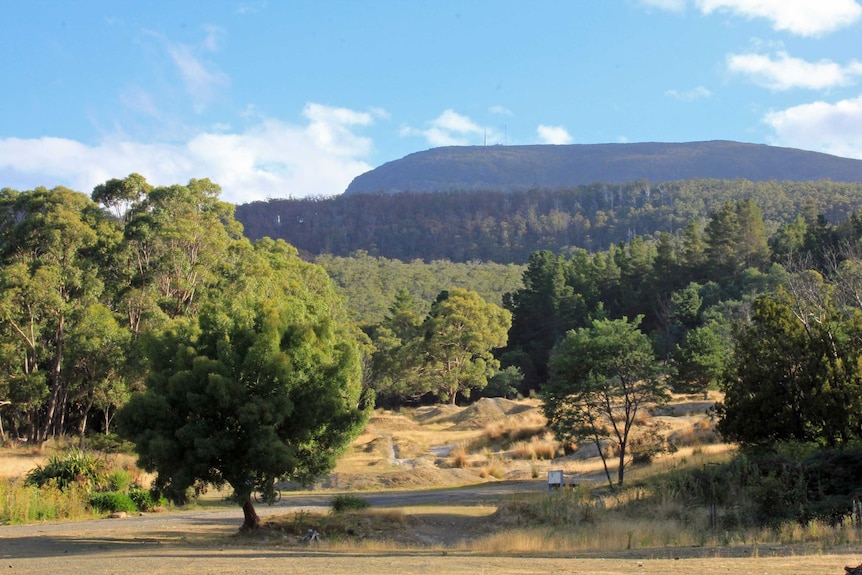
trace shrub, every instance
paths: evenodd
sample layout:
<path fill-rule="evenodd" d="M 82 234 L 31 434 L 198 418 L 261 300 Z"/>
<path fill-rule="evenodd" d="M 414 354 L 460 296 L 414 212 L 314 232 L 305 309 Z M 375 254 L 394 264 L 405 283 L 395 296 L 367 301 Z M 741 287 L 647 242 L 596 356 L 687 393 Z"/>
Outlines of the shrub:
<path fill-rule="evenodd" d="M 128 470 L 120 468 L 110 471 L 105 477 L 108 492 L 109 491 L 114 491 L 123 493 L 127 493 L 134 482 L 132 475 Z"/>
<path fill-rule="evenodd" d="M 128 494 L 138 510 L 144 512 L 152 511 L 158 507 L 166 505 L 166 501 L 163 497 L 159 497 L 152 492 L 144 489 L 134 488 L 129 490 Z"/>
<path fill-rule="evenodd" d="M 114 433 L 109 434 L 93 434 L 87 436 L 85 444 L 90 450 L 108 453 L 134 453 L 134 447 L 132 443 L 122 439 Z"/>
<path fill-rule="evenodd" d="M 133 500 L 127 494 L 110 491 L 108 492 L 98 492 L 90 494 L 89 502 L 91 507 L 95 510 L 102 512 L 112 513 L 121 511 L 131 513 L 136 512 L 138 508 Z"/>
<path fill-rule="evenodd" d="M 341 513 L 349 511 L 357 511 L 367 509 L 371 504 L 366 500 L 356 496 L 348 494 L 342 494 L 334 497 L 331 502 L 333 513 Z"/>
<path fill-rule="evenodd" d="M 59 489 L 65 489 L 72 484 L 77 484 L 89 489 L 97 485 L 104 470 L 104 462 L 96 456 L 78 449 L 73 449 L 63 454 L 52 454 L 44 466 L 39 465 L 28 473 L 26 479 L 27 484 L 41 487 L 52 481 Z"/>

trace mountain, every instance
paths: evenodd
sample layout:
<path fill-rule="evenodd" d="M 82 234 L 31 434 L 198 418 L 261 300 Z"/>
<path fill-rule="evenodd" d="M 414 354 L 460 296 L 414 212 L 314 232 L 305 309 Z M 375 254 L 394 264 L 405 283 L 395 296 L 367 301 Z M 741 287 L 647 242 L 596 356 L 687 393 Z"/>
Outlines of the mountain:
<path fill-rule="evenodd" d="M 677 235 L 692 220 L 702 220 L 729 201 L 752 199 L 762 211 L 769 230 L 773 231 L 802 214 L 812 218 L 822 214 L 829 223 L 837 223 L 862 210 L 862 183 L 822 180 L 806 182 L 700 179 L 653 183 L 644 179 L 622 184 L 600 184 L 506 192 L 493 190 L 443 191 L 435 193 L 359 193 L 323 198 L 275 199 L 236 206 L 236 217 L 244 226 L 246 236 L 253 240 L 266 236 L 284 239 L 309 258 L 323 253 L 346 257 L 360 250 L 375 256 L 406 261 L 447 259 L 454 262 L 491 261 L 505 264 L 526 262 L 532 252 L 547 249 L 558 253 L 575 247 L 598 250 L 629 241 L 637 235 L 650 236 L 663 230 Z"/>
<path fill-rule="evenodd" d="M 796 149 L 728 141 L 707 141 L 683 143 L 653 143 L 440 147 L 412 154 L 380 166 L 355 178 L 343 194 L 453 191 L 516 191 L 567 188 L 596 183 L 613 184 L 646 180 L 652 183 L 705 178 L 726 180 L 743 179 L 756 182 L 771 181 L 809 181 L 862 182 L 862 161 Z"/>

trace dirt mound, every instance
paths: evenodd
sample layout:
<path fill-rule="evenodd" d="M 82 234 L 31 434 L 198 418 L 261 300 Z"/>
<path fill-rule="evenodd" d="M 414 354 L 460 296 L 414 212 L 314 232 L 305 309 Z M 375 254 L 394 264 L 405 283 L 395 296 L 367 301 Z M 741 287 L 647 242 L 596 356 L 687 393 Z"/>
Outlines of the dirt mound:
<path fill-rule="evenodd" d="M 370 419 L 366 431 L 370 433 L 382 434 L 400 431 L 406 431 L 418 429 L 421 427 L 418 423 L 403 415 L 388 413 L 375 413 Z"/>
<path fill-rule="evenodd" d="M 445 421 L 453 423 L 455 429 L 473 429 L 483 427 L 491 423 L 523 415 L 534 410 L 533 406 L 502 398 L 482 398 L 473 404 L 448 417 Z"/>
<path fill-rule="evenodd" d="M 393 444 L 393 440 L 391 436 L 387 437 L 378 437 L 365 444 L 364 449 L 365 452 L 371 454 L 375 454 L 387 459 L 395 458 Z"/>
<path fill-rule="evenodd" d="M 477 470 L 457 468 L 439 468 L 435 466 L 430 458 L 425 465 L 420 464 L 410 469 L 385 473 L 376 473 L 339 475 L 337 488 L 349 490 L 374 490 L 382 488 L 437 487 L 447 487 L 482 482 Z"/>
<path fill-rule="evenodd" d="M 414 419 L 421 424 L 427 424 L 436 423 L 442 420 L 445 420 L 458 412 L 462 409 L 458 407 L 450 405 L 434 405 L 420 407 L 416 409 L 413 415 Z"/>

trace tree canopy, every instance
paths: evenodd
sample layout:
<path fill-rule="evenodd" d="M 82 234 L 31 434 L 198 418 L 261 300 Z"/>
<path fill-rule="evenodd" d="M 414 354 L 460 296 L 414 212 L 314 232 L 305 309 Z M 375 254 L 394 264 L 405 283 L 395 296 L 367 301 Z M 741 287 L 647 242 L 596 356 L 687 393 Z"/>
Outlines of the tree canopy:
<path fill-rule="evenodd" d="M 364 426 L 372 404 L 362 394 L 361 371 L 355 333 L 344 320 L 346 316 L 323 271 L 302 261 L 284 244 L 264 242 L 244 254 L 242 267 L 229 291 L 231 297 L 206 303 L 198 316 L 174 323 L 171 328 L 150 337 L 147 348 L 150 369 L 145 392 L 133 396 L 117 417 L 120 433 L 134 442 L 144 469 L 158 472 L 157 485 L 178 500 L 183 498 L 187 489 L 201 484 L 230 484 L 245 513 L 244 528 L 254 528 L 259 524 L 251 499 L 253 489 L 271 494 L 274 482 L 285 477 L 306 484 L 333 468 L 336 458 Z"/>
<path fill-rule="evenodd" d="M 617 484 L 622 486 L 633 433 L 639 426 L 639 414 L 649 407 L 663 403 L 669 398 L 667 392 L 657 373 L 657 366 L 650 341 L 638 328 L 640 317 L 631 322 L 626 319 L 612 320 L 594 320 L 590 327 L 569 331 L 554 351 L 550 360 L 550 378 L 543 390 L 544 410 L 551 428 L 560 440 L 571 442 L 592 442 L 603 460 L 609 484 L 613 485 L 607 463 L 607 451 L 617 455 Z M 648 430 L 641 430 L 641 443 L 648 449 Z"/>

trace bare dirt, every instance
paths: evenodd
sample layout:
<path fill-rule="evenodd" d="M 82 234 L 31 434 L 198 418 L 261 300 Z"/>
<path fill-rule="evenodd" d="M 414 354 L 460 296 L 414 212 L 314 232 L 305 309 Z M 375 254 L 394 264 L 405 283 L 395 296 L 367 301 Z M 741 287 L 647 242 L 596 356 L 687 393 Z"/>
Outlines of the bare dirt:
<path fill-rule="evenodd" d="M 830 549 L 828 553 L 806 547 L 654 548 L 577 555 L 543 554 L 480 554 L 471 551 L 468 543 L 505 527 L 495 509 L 500 500 L 518 493 L 545 490 L 547 470 L 553 468 L 584 478 L 602 479 L 596 461 L 582 454 L 548 461 L 520 460 L 510 452 L 500 452 L 489 437 L 541 423 L 536 403 L 483 400 L 466 409 L 440 406 L 396 413 L 379 412 L 330 477 L 310 492 L 287 492 L 279 505 L 257 509 L 266 523 L 283 524 L 327 511 L 333 494 L 348 491 L 367 499 L 375 510 L 404 510 L 404 516 L 383 527 L 369 524 L 357 527 L 365 543 L 358 546 L 326 538 L 319 544 L 305 545 L 292 533 L 274 528 L 254 536 L 240 535 L 241 509 L 222 506 L 222 494 L 210 493 L 198 509 L 92 521 L 0 526 L 0 572 L 62 575 L 146 573 L 207 574 L 287 572 L 302 575 L 370 573 L 507 574 L 587 573 L 601 575 L 643 573 L 662 575 L 697 573 L 842 574 L 845 566 L 862 564 L 862 550 L 851 548 Z M 709 435 L 708 402 L 689 401 L 657 414 L 680 443 Z M 42 453 L 19 449 L 0 452 L 0 477 L 18 477 L 41 462 Z M 457 465 L 451 453 L 462 446 L 471 454 Z M 501 477 L 484 473 L 492 462 Z"/>

